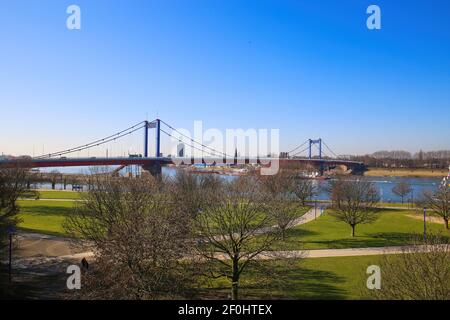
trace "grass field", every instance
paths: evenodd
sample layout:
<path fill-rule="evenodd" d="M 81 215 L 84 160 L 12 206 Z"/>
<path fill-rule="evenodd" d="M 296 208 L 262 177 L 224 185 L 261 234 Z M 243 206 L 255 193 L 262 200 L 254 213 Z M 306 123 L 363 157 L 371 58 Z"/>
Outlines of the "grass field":
<path fill-rule="evenodd" d="M 408 244 L 412 236 L 423 232 L 423 222 L 419 219 L 412 218 L 408 215 L 422 215 L 416 211 L 404 210 L 386 210 L 381 211 L 379 218 L 375 223 L 358 225 L 356 231 L 356 237 L 352 238 L 350 234 L 350 227 L 344 223 L 338 221 L 327 213 L 316 220 L 296 227 L 288 231 L 288 238 L 277 246 L 279 250 L 319 249 L 359 247 L 372 247 L 391 246 Z M 30 231 L 63 236 L 66 235 L 62 226 L 63 221 L 75 205 L 75 201 L 52 201 L 40 200 L 36 201 L 24 200 L 19 202 L 21 209 L 20 217 L 23 221 L 18 225 L 21 229 Z M 427 226 L 429 232 L 447 234 L 443 225 L 429 222 Z M 302 213 L 307 210 L 302 208 Z"/>
<path fill-rule="evenodd" d="M 20 229 L 28 231 L 49 234 L 63 236 L 67 235 L 66 234 L 62 226 L 62 224 L 68 214 L 70 214 L 75 203 L 72 201 L 57 201 L 35 200 L 37 201 L 29 200 L 22 200 L 17 202 L 21 208 L 21 211 L 19 215 L 22 221 L 18 226 Z"/>
<path fill-rule="evenodd" d="M 275 277 L 264 277 L 258 271 L 250 269 L 243 273 L 240 285 L 240 299 L 265 299 L 359 299 L 370 298 L 370 293 L 364 289 L 367 278 L 366 270 L 369 265 L 378 264 L 382 256 L 361 256 L 359 257 L 342 257 L 307 259 L 289 259 L 285 261 L 275 261 L 265 262 L 264 266 L 274 270 L 279 275 Z M 54 299 L 58 297 L 58 290 L 64 289 L 65 274 L 44 276 L 40 274 L 36 275 L 31 271 L 27 273 L 23 272 L 15 275 L 15 279 L 26 277 L 16 282 L 13 288 L 8 288 L 6 267 L 0 265 L 0 298 Z M 227 298 L 230 291 L 228 282 L 224 279 L 212 280 L 202 285 L 205 289 L 200 292 L 199 298 Z"/>
<path fill-rule="evenodd" d="M 265 266 L 277 271 L 280 275 L 279 277 L 271 277 L 265 280 L 263 276 L 255 270 L 250 269 L 243 274 L 240 293 L 242 299 L 263 298 L 302 299 L 366 299 L 371 298 L 369 290 L 365 290 L 367 276 L 366 271 L 368 266 L 379 263 L 382 256 L 360 256 L 356 257 L 340 257 L 305 259 L 289 259 L 285 261 L 275 261 L 265 262 Z M 207 284 L 214 288 L 213 292 L 220 298 L 226 298 L 230 290 L 229 283 L 224 279 L 220 279 Z"/>
<path fill-rule="evenodd" d="M 75 200 L 80 199 L 82 194 L 80 192 L 70 191 L 50 190 L 46 190 L 44 191 L 39 191 L 38 190 L 40 199 L 60 199 Z"/>
<path fill-rule="evenodd" d="M 380 212 L 378 220 L 370 224 L 361 224 L 356 227 L 356 235 L 353 239 L 350 235 L 351 230 L 349 226 L 343 222 L 338 221 L 327 212 L 316 220 L 303 225 L 298 226 L 288 231 L 288 239 L 279 245 L 279 249 L 285 250 L 341 248 L 358 247 L 375 247 L 404 245 L 409 243 L 413 234 L 423 234 L 423 221 L 412 218 L 407 215 L 421 215 L 415 211 L 403 210 L 389 210 L 387 209 Z M 438 233 L 441 232 L 450 236 L 450 233 L 445 231 L 443 225 L 428 222 L 427 225 L 428 232 Z"/>
<path fill-rule="evenodd" d="M 380 263 L 381 256 L 358 256 L 356 257 L 343 257 L 300 259 L 290 259 L 283 261 L 264 261 L 265 266 L 277 272 L 279 276 L 266 278 L 254 271 L 250 270 L 243 275 L 241 286 L 241 298 L 325 299 L 358 299 L 369 298 L 368 291 L 364 289 L 367 277 L 366 270 L 369 265 Z M 297 227 L 289 231 L 290 238 L 280 244 L 279 249 L 286 250 L 386 246 L 407 244 L 414 233 L 421 233 L 423 229 L 423 222 L 407 216 L 413 214 L 421 215 L 408 210 L 383 210 L 378 220 L 372 224 L 360 225 L 357 229 L 355 238 L 350 237 L 350 229 L 346 224 L 338 221 L 327 213 L 316 220 Z M 21 207 L 20 217 L 24 220 L 18 226 L 24 230 L 62 236 L 66 235 L 62 226 L 65 217 L 70 214 L 76 202 L 72 201 L 30 200 L 23 200 L 18 202 Z M 206 297 L 214 297 L 227 298 L 229 291 L 229 284 L 224 278 L 209 283 L 204 287 L 213 288 L 212 295 L 210 290 L 205 291 Z M 432 232 L 446 232 L 441 224 L 428 223 L 428 230 Z"/>

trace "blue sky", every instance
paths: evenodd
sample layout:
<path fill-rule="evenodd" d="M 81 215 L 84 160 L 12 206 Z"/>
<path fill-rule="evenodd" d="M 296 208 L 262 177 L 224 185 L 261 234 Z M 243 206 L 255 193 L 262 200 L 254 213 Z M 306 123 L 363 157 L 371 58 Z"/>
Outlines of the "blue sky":
<path fill-rule="evenodd" d="M 339 154 L 369 153 L 381 149 L 431 150 L 450 149 L 450 2 L 445 0 L 425 1 L 338 0 L 332 1 L 243 0 L 115 1 L 0 0 L 0 153 L 27 154 L 55 151 L 108 135 L 142 120 L 159 117 L 177 127 L 192 129 L 194 120 L 202 120 L 205 128 L 280 128 L 281 149 L 287 150 L 309 138 L 321 137 Z M 366 29 L 366 8 L 371 4 L 380 5 L 383 29 L 374 31 Z M 71 3 L 81 7 L 81 30 L 67 30 L 66 25 L 66 9 Z M 113 149 L 119 152 L 140 150 L 143 138 L 139 133 Z"/>

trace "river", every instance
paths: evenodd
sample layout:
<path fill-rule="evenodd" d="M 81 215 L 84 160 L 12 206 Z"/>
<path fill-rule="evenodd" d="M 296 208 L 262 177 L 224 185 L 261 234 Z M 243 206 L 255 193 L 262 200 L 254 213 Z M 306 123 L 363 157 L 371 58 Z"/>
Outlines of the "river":
<path fill-rule="evenodd" d="M 410 184 L 413 190 L 411 194 L 407 196 L 408 201 L 419 199 L 422 194 L 425 190 L 435 191 L 443 180 L 440 178 L 426 178 L 404 177 L 367 177 L 369 180 L 374 182 L 380 193 L 382 203 L 383 202 L 400 202 L 401 198 L 393 193 L 392 190 L 396 183 L 402 182 L 406 182 Z M 314 182 L 320 191 L 317 196 L 317 200 L 326 200 L 330 198 L 324 190 L 330 180 L 315 180 Z M 68 173 L 85 173 L 89 170 L 78 168 L 64 168 L 67 170 L 62 170 L 59 172 Z M 171 176 L 177 171 L 173 168 L 163 167 L 163 174 Z M 46 189 L 51 189 L 51 184 L 42 184 L 35 187 L 39 188 Z M 55 189 L 59 190 L 63 189 L 62 184 L 57 184 Z M 226 179 L 235 179 L 235 176 L 222 176 Z M 71 190 L 72 186 L 67 184 L 67 189 Z"/>

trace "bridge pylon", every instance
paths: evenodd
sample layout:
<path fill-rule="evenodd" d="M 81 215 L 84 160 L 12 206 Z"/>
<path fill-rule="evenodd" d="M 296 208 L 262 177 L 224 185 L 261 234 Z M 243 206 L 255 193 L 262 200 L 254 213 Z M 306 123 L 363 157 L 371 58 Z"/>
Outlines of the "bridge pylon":
<path fill-rule="evenodd" d="M 313 140 L 314 139 L 309 139 L 309 143 L 308 154 L 309 159 L 313 158 L 312 157 L 312 145 L 318 144 L 319 152 L 319 159 L 322 159 L 322 140 L 320 137 L 319 139 Z"/>
<path fill-rule="evenodd" d="M 144 157 L 148 157 L 148 129 L 150 128 L 154 128 L 156 129 L 156 133 L 155 156 L 159 158 L 161 154 L 160 149 L 160 128 L 161 120 L 159 119 L 153 120 L 155 121 L 150 122 L 146 120 L 143 122 L 145 122 L 144 129 Z"/>

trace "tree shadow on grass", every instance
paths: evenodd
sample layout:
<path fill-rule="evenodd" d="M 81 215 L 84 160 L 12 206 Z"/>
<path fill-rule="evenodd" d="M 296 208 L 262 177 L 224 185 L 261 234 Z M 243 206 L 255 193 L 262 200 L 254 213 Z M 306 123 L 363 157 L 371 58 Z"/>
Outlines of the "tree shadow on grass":
<path fill-rule="evenodd" d="M 304 300 L 325 299 L 344 299 L 348 296 L 346 291 L 338 287 L 338 283 L 343 283 L 345 279 L 330 271 L 316 270 L 310 269 L 302 266 L 297 263 L 288 260 L 277 266 L 279 276 L 261 288 L 256 282 L 251 285 L 244 285 L 243 292 L 248 294 L 259 292 L 259 297 L 263 298 L 282 299 L 300 299 Z"/>
<path fill-rule="evenodd" d="M 387 242 L 389 246 L 398 246 L 411 244 L 413 243 L 415 239 L 419 239 L 423 237 L 423 233 L 401 233 L 390 232 L 386 233 L 379 233 L 371 234 L 371 236 L 377 239 L 382 239 Z M 440 235 L 447 239 L 450 239 L 449 235 Z"/>
<path fill-rule="evenodd" d="M 27 270 L 13 270 L 13 280 L 11 284 L 9 282 L 9 278 L 6 265 L 0 265 L 0 300 L 24 300 L 47 299 L 61 299 L 65 288 L 65 273 L 60 274 L 41 272 L 37 272 L 31 269 Z"/>
<path fill-rule="evenodd" d="M 37 205 L 39 206 L 27 207 L 22 207 L 21 212 L 22 213 L 32 215 L 52 215 L 67 216 L 73 213 L 74 209 L 69 207 L 59 206 L 41 206 Z"/>
<path fill-rule="evenodd" d="M 327 271 L 310 269 L 299 265 L 298 260 L 293 260 L 289 260 L 264 262 L 265 267 L 272 269 L 273 273 L 269 276 L 261 273 L 254 267 L 247 269 L 246 273 L 242 275 L 240 286 L 240 299 L 292 299 L 307 300 L 344 299 L 348 298 L 348 292 L 338 286 L 347 280 L 333 272 Z M 215 297 L 226 298 L 229 294 L 230 288 L 226 286 L 221 286 L 208 291 L 211 295 L 212 291 Z"/>
<path fill-rule="evenodd" d="M 327 240 L 307 241 L 308 244 L 316 244 L 321 247 L 326 248 L 335 249 L 354 248 L 377 247 L 397 246 L 401 246 L 410 244 L 412 239 L 417 237 L 419 235 L 416 233 L 388 232 L 381 232 L 369 234 L 365 236 L 356 236 L 353 238 L 348 238 L 331 240 Z"/>
<path fill-rule="evenodd" d="M 286 239 L 278 241 L 274 247 L 275 250 L 302 250 L 302 249 L 304 245 L 303 237 L 314 236 L 320 234 L 317 232 L 308 230 L 298 229 L 289 229 L 286 233 Z"/>

